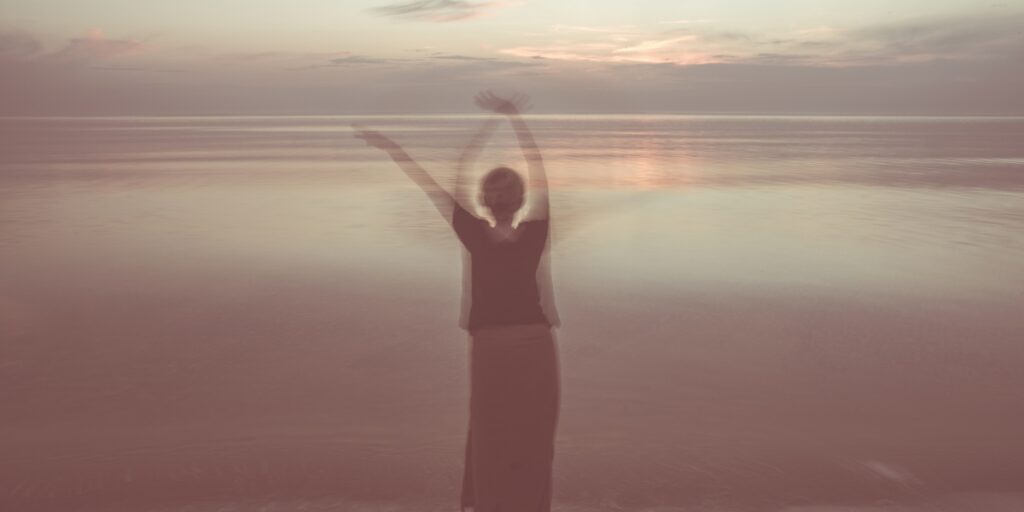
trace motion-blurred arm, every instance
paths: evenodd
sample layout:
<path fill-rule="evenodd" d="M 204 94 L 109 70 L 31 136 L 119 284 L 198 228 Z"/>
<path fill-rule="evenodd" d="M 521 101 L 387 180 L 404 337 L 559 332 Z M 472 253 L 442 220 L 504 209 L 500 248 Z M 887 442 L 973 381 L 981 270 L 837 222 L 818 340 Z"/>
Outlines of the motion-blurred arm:
<path fill-rule="evenodd" d="M 474 203 L 469 187 L 469 181 L 466 176 L 469 168 L 476 159 L 500 123 L 500 118 L 488 118 L 480 127 L 478 131 L 464 148 L 456 165 L 455 189 L 454 200 L 465 209 L 471 213 L 475 210 L 471 207 Z"/>
<path fill-rule="evenodd" d="M 509 119 L 514 129 L 522 151 L 528 165 L 528 186 L 532 204 L 527 219 L 548 219 L 549 212 L 548 182 L 542 156 L 527 125 L 518 112 L 509 115 Z"/>
<path fill-rule="evenodd" d="M 355 132 L 355 137 L 364 140 L 368 146 L 375 147 L 388 153 L 394 162 L 425 192 L 441 215 L 447 220 L 451 220 L 454 207 L 455 199 L 396 143 L 386 136 L 378 132 L 353 125 Z"/>
<path fill-rule="evenodd" d="M 528 188 L 531 196 L 532 206 L 526 217 L 532 220 L 548 218 L 549 214 L 548 182 L 542 156 L 530 130 L 520 114 L 521 110 L 526 110 L 528 98 L 523 95 L 516 95 L 510 99 L 500 98 L 487 90 L 476 97 L 476 104 L 482 108 L 507 116 L 514 130 L 522 152 L 528 166 Z"/>

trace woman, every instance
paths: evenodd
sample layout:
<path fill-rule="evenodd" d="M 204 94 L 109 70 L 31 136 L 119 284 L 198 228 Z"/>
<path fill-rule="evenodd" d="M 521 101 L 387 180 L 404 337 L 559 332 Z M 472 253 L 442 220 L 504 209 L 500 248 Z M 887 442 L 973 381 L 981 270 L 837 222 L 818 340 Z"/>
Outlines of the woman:
<path fill-rule="evenodd" d="M 552 493 L 552 469 L 560 390 L 557 351 L 552 329 L 558 322 L 549 301 L 544 265 L 549 236 L 549 206 L 547 181 L 540 153 L 520 113 L 526 97 L 504 99 L 486 91 L 476 97 L 476 105 L 506 117 L 513 127 L 528 166 L 529 186 L 517 172 L 507 167 L 495 167 L 483 178 L 478 198 L 494 220 L 493 224 L 473 214 L 475 209 L 465 189 L 465 170 L 501 119 L 489 119 L 458 159 L 455 195 L 449 194 L 394 142 L 377 132 L 357 128 L 357 137 L 384 151 L 425 191 L 439 211 L 451 224 L 470 257 L 470 311 L 464 325 L 470 333 L 470 423 L 467 438 L 461 505 L 464 512 L 549 512 Z M 532 206 L 515 222 L 524 205 L 528 190 Z"/>

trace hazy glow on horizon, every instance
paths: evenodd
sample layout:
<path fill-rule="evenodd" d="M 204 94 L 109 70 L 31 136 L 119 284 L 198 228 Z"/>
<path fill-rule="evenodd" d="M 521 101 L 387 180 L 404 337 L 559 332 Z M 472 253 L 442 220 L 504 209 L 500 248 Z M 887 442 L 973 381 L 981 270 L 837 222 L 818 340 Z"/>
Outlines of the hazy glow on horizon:
<path fill-rule="evenodd" d="M 902 2 L 838 0 L 766 2 L 652 1 L 643 3 L 497 0 L 304 1 L 287 7 L 265 0 L 248 2 L 243 11 L 223 0 L 169 2 L 8 0 L 0 27 L 0 71 L 14 79 L 0 85 L 0 114 L 70 113 L 264 113 L 466 111 L 466 95 L 486 86 L 530 91 L 540 111 L 674 111 L 1024 113 L 1024 102 L 1015 91 L 1023 87 L 1024 5 L 978 4 L 968 0 L 907 0 Z"/>

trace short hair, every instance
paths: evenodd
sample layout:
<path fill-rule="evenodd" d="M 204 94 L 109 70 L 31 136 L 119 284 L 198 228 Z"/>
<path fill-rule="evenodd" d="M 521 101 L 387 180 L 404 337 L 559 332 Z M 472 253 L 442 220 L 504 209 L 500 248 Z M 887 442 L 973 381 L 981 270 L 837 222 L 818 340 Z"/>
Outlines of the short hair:
<path fill-rule="evenodd" d="M 482 184 L 483 188 L 502 188 L 510 186 L 514 187 L 521 195 L 525 190 L 525 185 L 523 180 L 519 173 L 508 167 L 501 166 L 493 169 L 487 173 L 483 179 Z"/>
<path fill-rule="evenodd" d="M 522 208 L 525 198 L 525 184 L 523 179 L 516 171 L 504 166 L 493 169 L 487 173 L 483 179 L 480 192 L 482 201 L 486 207 L 490 208 L 492 212 L 500 211 L 505 212 L 514 212 Z"/>

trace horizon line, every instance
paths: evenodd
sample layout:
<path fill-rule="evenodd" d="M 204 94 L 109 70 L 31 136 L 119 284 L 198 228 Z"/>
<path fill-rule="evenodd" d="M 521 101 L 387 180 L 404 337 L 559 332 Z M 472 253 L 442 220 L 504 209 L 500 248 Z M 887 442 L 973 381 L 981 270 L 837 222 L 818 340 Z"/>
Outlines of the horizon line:
<path fill-rule="evenodd" d="M 990 118 L 1019 119 L 1024 118 L 1024 113 L 1003 114 L 985 113 L 952 114 L 892 113 L 790 112 L 731 112 L 727 111 L 655 112 L 566 112 L 522 113 L 529 117 L 599 116 L 654 116 L 677 117 L 862 117 L 885 118 Z M 335 117 L 488 117 L 496 114 L 476 112 L 434 113 L 425 112 L 389 113 L 349 112 L 347 113 L 313 114 L 303 113 L 251 113 L 155 114 L 60 114 L 16 115 L 0 114 L 0 119 L 116 119 L 139 118 L 255 118 L 288 117 L 324 118 Z"/>

